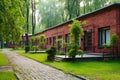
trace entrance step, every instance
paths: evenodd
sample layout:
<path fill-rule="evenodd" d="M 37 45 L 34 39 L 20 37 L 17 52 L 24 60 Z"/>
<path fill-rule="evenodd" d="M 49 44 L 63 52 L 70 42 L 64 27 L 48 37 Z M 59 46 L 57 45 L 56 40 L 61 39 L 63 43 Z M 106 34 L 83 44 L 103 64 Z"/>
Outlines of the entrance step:
<path fill-rule="evenodd" d="M 62 61 L 63 59 L 64 58 L 56 57 L 55 56 L 55 61 Z"/>

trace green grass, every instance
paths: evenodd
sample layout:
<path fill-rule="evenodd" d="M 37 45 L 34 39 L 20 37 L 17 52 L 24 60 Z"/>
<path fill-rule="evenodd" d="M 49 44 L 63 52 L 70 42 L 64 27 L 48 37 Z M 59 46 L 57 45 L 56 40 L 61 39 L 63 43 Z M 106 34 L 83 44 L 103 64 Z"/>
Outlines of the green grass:
<path fill-rule="evenodd" d="M 0 71 L 0 80 L 17 80 L 16 75 L 15 77 L 14 72 L 6 72 Z M 8 65 L 8 61 L 5 56 L 4 54 L 3 56 L 1 49 L 0 52 L 0 66 L 7 66 Z"/>
<path fill-rule="evenodd" d="M 77 75 L 81 75 L 86 77 L 90 79 L 91 80 L 120 80 L 120 69 L 119 71 L 120 65 L 120 61 L 114 61 L 112 60 L 107 62 L 101 61 L 85 61 L 73 62 L 75 63 L 71 62 L 52 62 L 46 61 L 46 59 L 47 55 L 45 54 L 25 54 L 23 50 L 20 50 L 16 51 L 16 52 L 22 55 L 33 59 L 37 61 L 41 62 L 45 64 L 47 64 L 62 70 L 67 73 L 73 73 Z"/>
<path fill-rule="evenodd" d="M 13 72 L 0 72 L 0 80 L 18 80 L 14 74 Z"/>
<path fill-rule="evenodd" d="M 8 65 L 8 62 L 5 56 L 4 54 L 3 56 L 1 49 L 0 52 L 0 66 L 4 66 Z"/>
<path fill-rule="evenodd" d="M 30 54 L 32 53 L 25 53 L 25 51 L 23 50 L 15 50 L 15 52 L 19 53 L 19 54 L 30 58 L 40 62 L 45 62 L 47 58 L 47 54 L 42 53 L 44 54 L 41 53 L 39 54 L 34 53 Z"/>

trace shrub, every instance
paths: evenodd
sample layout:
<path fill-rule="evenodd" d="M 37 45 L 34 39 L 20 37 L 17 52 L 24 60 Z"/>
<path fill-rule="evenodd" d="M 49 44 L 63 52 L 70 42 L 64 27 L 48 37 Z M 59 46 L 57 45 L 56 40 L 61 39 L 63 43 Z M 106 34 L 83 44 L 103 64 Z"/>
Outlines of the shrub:
<path fill-rule="evenodd" d="M 68 53 L 69 57 L 75 58 L 76 55 L 79 55 L 84 53 L 83 50 L 76 50 L 73 48 L 71 49 L 70 49 Z"/>
<path fill-rule="evenodd" d="M 57 55 L 65 55 L 65 52 L 64 51 L 61 51 L 57 52 Z"/>
<path fill-rule="evenodd" d="M 111 39 L 111 44 L 112 46 L 116 46 L 118 43 L 118 35 L 116 34 L 112 34 Z"/>
<path fill-rule="evenodd" d="M 39 50 L 39 47 L 37 46 L 32 46 L 32 50 L 37 51 Z"/>
<path fill-rule="evenodd" d="M 54 60 L 54 58 L 56 54 L 57 50 L 56 52 L 56 47 L 53 46 L 51 47 L 46 51 L 48 55 L 47 59 L 50 60 Z"/>
<path fill-rule="evenodd" d="M 51 47 L 46 51 L 48 55 L 56 55 L 56 47 L 53 46 Z"/>
<path fill-rule="evenodd" d="M 79 53 L 81 53 L 81 51 L 78 51 L 78 48 L 81 46 L 78 45 L 79 41 L 80 40 L 82 35 L 84 35 L 84 32 L 82 27 L 83 23 L 83 22 L 77 20 L 73 20 L 73 22 L 70 26 L 69 24 L 70 28 L 70 47 L 71 47 L 69 51 L 70 52 L 68 52 L 70 57 L 75 58 L 75 56 Z"/>
<path fill-rule="evenodd" d="M 82 50 L 78 50 L 77 53 L 79 55 L 84 54 L 84 51 Z"/>
<path fill-rule="evenodd" d="M 30 49 L 30 47 L 29 46 L 25 46 L 25 52 L 27 53 Z"/>
<path fill-rule="evenodd" d="M 105 48 L 109 48 L 110 46 L 110 44 L 103 44 L 104 49 Z"/>
<path fill-rule="evenodd" d="M 75 58 L 76 54 L 75 51 L 76 53 L 75 49 L 70 49 L 68 53 L 69 57 Z"/>

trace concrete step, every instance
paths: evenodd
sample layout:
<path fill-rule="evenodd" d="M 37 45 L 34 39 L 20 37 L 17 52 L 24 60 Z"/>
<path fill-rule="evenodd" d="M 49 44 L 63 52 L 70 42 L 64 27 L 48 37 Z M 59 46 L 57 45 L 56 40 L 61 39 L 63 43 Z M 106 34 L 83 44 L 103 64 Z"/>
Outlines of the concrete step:
<path fill-rule="evenodd" d="M 64 58 L 56 57 L 55 56 L 55 61 L 62 61 L 63 59 Z"/>

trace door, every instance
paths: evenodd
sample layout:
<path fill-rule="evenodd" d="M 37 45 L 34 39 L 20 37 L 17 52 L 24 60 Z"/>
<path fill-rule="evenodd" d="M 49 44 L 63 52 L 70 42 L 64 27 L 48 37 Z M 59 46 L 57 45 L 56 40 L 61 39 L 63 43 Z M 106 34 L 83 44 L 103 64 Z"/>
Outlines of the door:
<path fill-rule="evenodd" d="M 92 30 L 88 30 L 90 31 L 85 31 L 84 42 L 84 48 L 86 52 L 92 52 Z"/>

